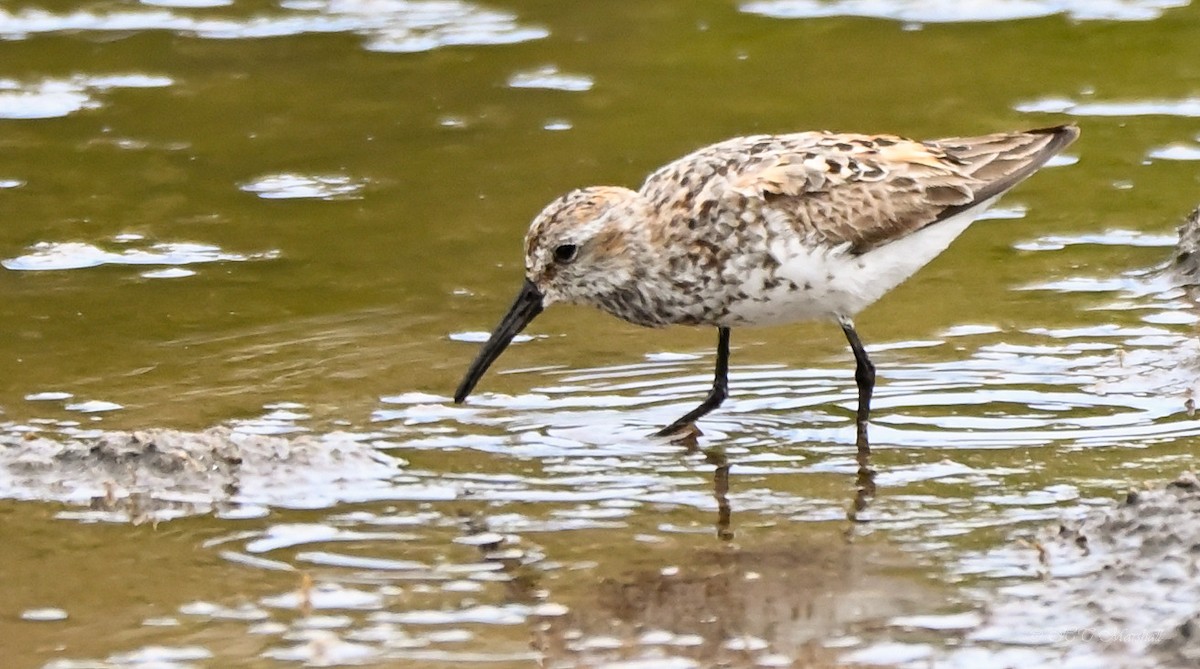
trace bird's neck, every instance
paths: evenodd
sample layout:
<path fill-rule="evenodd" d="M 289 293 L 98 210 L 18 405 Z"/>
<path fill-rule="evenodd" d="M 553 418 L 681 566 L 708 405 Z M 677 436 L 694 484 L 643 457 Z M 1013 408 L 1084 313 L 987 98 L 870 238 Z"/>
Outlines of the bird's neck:
<path fill-rule="evenodd" d="M 605 230 L 597 236 L 598 242 L 606 247 L 603 254 L 610 259 L 587 302 L 610 314 L 637 325 L 652 327 L 689 322 L 688 316 L 683 312 L 678 289 L 674 282 L 670 257 L 670 240 L 664 238 L 657 219 L 659 214 L 648 200 L 639 193 L 629 191 L 617 210 L 610 211 Z"/>

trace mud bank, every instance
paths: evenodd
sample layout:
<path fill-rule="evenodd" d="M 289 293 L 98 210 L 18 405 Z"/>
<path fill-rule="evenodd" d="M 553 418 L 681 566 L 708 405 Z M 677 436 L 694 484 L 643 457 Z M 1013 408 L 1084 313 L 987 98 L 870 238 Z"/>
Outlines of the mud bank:
<path fill-rule="evenodd" d="M 93 438 L 55 439 L 25 434 L 0 434 L 0 498 L 51 501 L 88 507 L 82 514 L 99 520 L 156 521 L 197 513 L 246 516 L 265 512 L 268 505 L 289 508 L 327 507 L 334 503 L 378 498 L 371 493 L 383 494 L 388 480 L 397 475 L 405 462 L 380 451 L 377 444 L 361 436 L 338 433 L 290 438 L 239 433 L 226 428 L 214 428 L 197 433 L 161 429 L 127 432 L 108 432 Z"/>
<path fill-rule="evenodd" d="M 1044 528 L 1029 545 L 1036 553 L 1041 578 L 984 595 L 990 603 L 983 624 L 969 635 L 974 646 L 991 642 L 1007 645 L 1054 646 L 1062 648 L 1065 666 L 1103 666 L 1115 669 L 1153 667 L 1200 667 L 1200 482 L 1190 471 L 1163 486 L 1132 491 L 1119 503 L 1094 510 L 1082 519 Z M 1020 650 L 1008 650 L 1017 666 L 1031 666 Z"/>
<path fill-rule="evenodd" d="M 1120 501 L 1091 510 L 1085 517 L 1044 527 L 1032 539 L 995 549 L 991 557 L 1027 572 L 1033 563 L 1035 576 L 1005 588 L 977 588 L 969 598 L 979 603 L 979 625 L 961 631 L 949 651 L 934 650 L 920 661 L 939 658 L 951 666 L 1001 666 L 1045 666 L 1048 651 L 1072 666 L 1106 666 L 1114 669 L 1200 666 L 1200 480 L 1189 472 L 1168 483 L 1127 493 Z M 197 512 L 232 518 L 268 513 L 268 507 L 315 508 L 345 502 L 388 499 L 407 476 L 404 461 L 382 452 L 389 444 L 358 435 L 334 434 L 290 438 L 244 434 L 223 427 L 197 432 L 162 430 L 105 433 L 96 437 L 62 440 L 15 434 L 0 436 L 0 497 L 67 503 L 66 516 L 87 520 L 156 522 Z M 616 595 L 664 591 L 664 587 L 631 577 L 616 579 L 606 586 L 624 614 L 603 620 L 640 619 L 635 606 Z M 725 566 L 712 572 L 718 575 L 753 571 L 756 582 L 797 585 L 794 573 L 774 580 L 769 559 L 757 554 L 743 569 Z M 864 547 L 847 544 L 837 564 L 851 564 Z M 712 609 L 730 612 L 745 606 L 713 601 Z M 696 581 L 708 593 L 716 582 L 712 574 Z M 760 592 L 751 598 L 759 608 L 774 600 Z M 877 603 L 862 607 L 877 614 L 890 608 Z M 808 659 L 835 662 L 836 653 Z M 788 549 L 793 563 L 804 551 Z M 670 628 L 664 620 L 655 620 L 654 628 Z M 784 608 L 811 611 L 812 604 Z M 575 620 L 576 628 L 588 629 L 587 621 Z M 793 592 L 789 586 L 779 585 L 779 592 Z M 644 572 L 657 577 L 657 567 Z M 822 589 L 802 586 L 799 592 Z M 695 604 L 695 595 L 682 598 Z"/>

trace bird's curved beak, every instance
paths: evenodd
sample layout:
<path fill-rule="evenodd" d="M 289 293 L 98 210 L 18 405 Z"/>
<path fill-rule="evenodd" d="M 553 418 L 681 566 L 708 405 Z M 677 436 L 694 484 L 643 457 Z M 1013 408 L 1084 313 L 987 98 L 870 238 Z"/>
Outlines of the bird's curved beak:
<path fill-rule="evenodd" d="M 544 308 L 543 295 L 532 281 L 526 279 L 508 312 L 494 330 L 489 339 L 483 346 L 455 392 L 454 403 L 462 403 L 493 362 L 500 356 L 515 336 L 523 330 Z"/>

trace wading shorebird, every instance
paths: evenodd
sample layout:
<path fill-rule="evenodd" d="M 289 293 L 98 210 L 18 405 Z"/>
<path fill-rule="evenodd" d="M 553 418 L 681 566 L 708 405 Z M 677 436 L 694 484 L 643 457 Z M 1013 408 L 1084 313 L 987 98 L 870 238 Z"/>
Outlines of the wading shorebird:
<path fill-rule="evenodd" d="M 840 324 L 855 357 L 857 386 L 856 441 L 860 453 L 869 453 L 867 429 L 876 372 L 853 325 L 853 317 L 937 256 L 1002 195 L 1035 172 L 1079 135 L 1078 127 L 1067 125 L 1026 131 L 917 141 L 895 136 L 817 132 L 739 137 L 705 147 L 653 172 L 638 191 L 606 186 L 577 189 L 554 200 L 534 219 L 525 238 L 525 281 L 510 309 L 483 346 L 455 393 L 454 401 L 461 404 L 512 339 L 547 306 L 557 303 L 589 304 L 630 323 L 654 328 L 674 324 L 715 326 L 718 330 L 715 376 L 711 390 L 701 404 L 656 434 L 674 436 L 720 405 L 727 396 L 730 332 L 733 327 L 781 324 L 812 319 L 830 319 Z"/>

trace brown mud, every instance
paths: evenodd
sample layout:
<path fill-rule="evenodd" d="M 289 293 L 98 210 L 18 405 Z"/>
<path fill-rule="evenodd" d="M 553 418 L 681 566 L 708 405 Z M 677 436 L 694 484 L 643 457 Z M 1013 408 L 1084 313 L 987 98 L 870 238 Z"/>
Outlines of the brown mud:
<path fill-rule="evenodd" d="M 318 493 L 331 502 L 348 499 L 364 481 L 379 481 L 393 476 L 404 462 L 352 436 L 340 433 L 292 438 L 246 434 L 219 427 L 195 433 L 161 429 L 107 432 L 93 438 L 54 439 L 30 434 L 0 434 L 0 497 L 87 505 L 111 519 L 144 522 L 208 512 L 222 506 L 258 505 L 289 507 Z"/>

